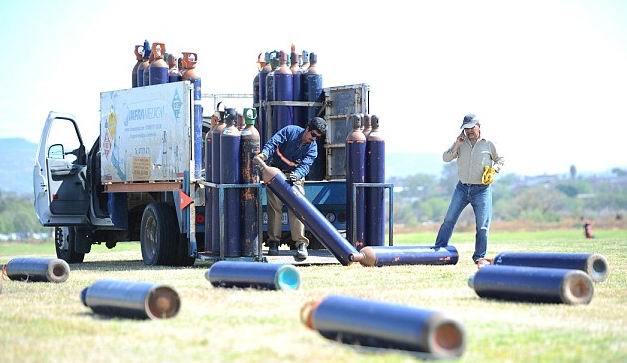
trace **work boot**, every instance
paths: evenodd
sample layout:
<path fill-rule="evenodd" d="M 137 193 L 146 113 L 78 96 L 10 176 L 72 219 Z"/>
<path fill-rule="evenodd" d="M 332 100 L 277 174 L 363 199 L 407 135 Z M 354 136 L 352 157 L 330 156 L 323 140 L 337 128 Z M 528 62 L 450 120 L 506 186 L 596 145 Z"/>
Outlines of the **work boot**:
<path fill-rule="evenodd" d="M 297 248 L 294 256 L 295 260 L 300 261 L 301 261 L 305 260 L 308 256 L 307 248 L 306 247 L 304 243 L 299 243 L 297 246 Z"/>
<path fill-rule="evenodd" d="M 277 242 L 268 242 L 268 246 L 269 248 L 268 252 L 268 256 L 278 256 L 279 254 L 279 247 Z"/>

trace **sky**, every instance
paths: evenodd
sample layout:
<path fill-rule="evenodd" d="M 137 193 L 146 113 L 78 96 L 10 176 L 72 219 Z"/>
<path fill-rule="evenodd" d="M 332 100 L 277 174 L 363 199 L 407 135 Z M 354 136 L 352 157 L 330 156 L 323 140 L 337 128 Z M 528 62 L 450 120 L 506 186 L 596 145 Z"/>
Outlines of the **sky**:
<path fill-rule="evenodd" d="M 456 140 L 464 114 L 472 112 L 481 120 L 482 136 L 493 142 L 506 163 L 504 170 L 527 175 L 567 173 L 571 164 L 581 171 L 596 172 L 627 165 L 624 148 L 627 131 L 627 1 L 596 0 L 454 1 L 321 1 L 270 3 L 255 1 L 100 1 L 96 2 L 65 0 L 54 1 L 1 1 L 0 6 L 0 45 L 4 52 L 0 63 L 0 137 L 20 137 L 37 142 L 49 110 L 74 114 L 87 145 L 91 145 L 99 131 L 99 92 L 129 88 L 134 60 L 133 47 L 146 39 L 165 43 L 168 52 L 197 51 L 198 70 L 202 78 L 203 93 L 252 93 L 252 81 L 257 71 L 256 60 L 259 52 L 276 49 L 289 50 L 290 44 L 316 53 L 324 87 L 363 83 L 371 85 L 370 112 L 379 116 L 388 153 L 440 154 Z"/>

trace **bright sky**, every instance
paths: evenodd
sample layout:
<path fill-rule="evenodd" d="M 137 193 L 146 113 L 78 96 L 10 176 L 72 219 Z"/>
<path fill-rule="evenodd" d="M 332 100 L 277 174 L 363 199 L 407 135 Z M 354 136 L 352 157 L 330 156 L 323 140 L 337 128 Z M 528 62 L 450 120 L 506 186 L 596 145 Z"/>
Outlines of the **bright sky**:
<path fill-rule="evenodd" d="M 36 142 L 49 110 L 76 114 L 83 137 L 90 146 L 99 131 L 99 92 L 130 87 L 134 62 L 133 46 L 145 40 L 164 42 L 169 52 L 197 51 L 204 93 L 251 93 L 257 54 L 263 50 L 289 49 L 290 44 L 317 53 L 325 87 L 356 83 L 371 84 L 371 112 L 379 115 L 386 136 L 388 152 L 442 153 L 456 138 L 464 113 L 473 112 L 482 120 L 483 136 L 493 141 L 506 160 L 506 170 L 523 174 L 566 173 L 572 163 L 581 171 L 599 171 L 627 164 L 624 146 L 627 135 L 627 0 L 461 1 L 319 1 L 272 3 L 240 1 L 58 1 L 2 1 L 0 5 L 0 46 L 3 51 L 0 78 L 0 137 L 22 137 Z"/>

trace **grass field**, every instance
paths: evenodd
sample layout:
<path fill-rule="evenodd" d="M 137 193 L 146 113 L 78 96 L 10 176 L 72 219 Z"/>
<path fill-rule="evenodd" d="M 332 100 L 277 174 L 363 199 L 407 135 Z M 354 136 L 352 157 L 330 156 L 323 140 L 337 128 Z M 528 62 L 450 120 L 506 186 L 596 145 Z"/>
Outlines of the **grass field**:
<path fill-rule="evenodd" d="M 516 303 L 481 300 L 466 285 L 467 278 L 476 270 L 471 260 L 473 234 L 455 233 L 452 242 L 460 251 L 460 262 L 454 266 L 421 266 L 374 268 L 331 266 L 299 267 L 303 284 L 299 291 L 281 292 L 213 288 L 204 278 L 207 264 L 186 268 L 145 267 L 142 263 L 138 243 L 121 244 L 112 250 L 96 245 L 83 264 L 73 265 L 70 279 L 63 284 L 26 283 L 3 280 L 0 298 L 0 361 L 5 362 L 160 362 L 217 361 L 271 362 L 280 361 L 335 362 L 397 362 L 414 360 L 415 356 L 396 351 L 385 352 L 360 349 L 330 341 L 303 326 L 299 319 L 299 310 L 305 302 L 332 294 L 340 294 L 392 302 L 444 311 L 459 319 L 466 326 L 467 348 L 459 362 L 627 362 L 627 230 L 595 231 L 596 240 L 584 240 L 580 229 L 571 231 L 491 233 L 489 250 L 491 255 L 507 250 L 532 251 L 599 252 L 607 257 L 610 267 L 609 279 L 595 286 L 595 295 L 590 305 L 578 306 Z M 84 287 L 101 278 L 157 282 L 172 285 L 181 295 L 182 307 L 178 316 L 170 320 L 144 321 L 110 318 L 94 315 L 80 303 L 79 294 Z M 39 255 L 54 256 L 53 245 L 0 243 L 0 264 L 8 261 L 12 256 Z M 434 238 L 432 233 L 395 235 L 396 244 L 431 244 Z"/>

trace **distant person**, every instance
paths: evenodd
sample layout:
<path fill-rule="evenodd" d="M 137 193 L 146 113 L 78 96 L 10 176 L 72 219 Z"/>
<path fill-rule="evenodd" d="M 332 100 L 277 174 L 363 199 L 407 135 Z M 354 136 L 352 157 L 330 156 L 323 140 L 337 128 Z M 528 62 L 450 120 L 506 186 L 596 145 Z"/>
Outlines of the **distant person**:
<path fill-rule="evenodd" d="M 472 258 L 478 268 L 491 263 L 485 257 L 487 250 L 488 235 L 492 213 L 492 191 L 490 185 L 493 181 L 494 173 L 498 173 L 503 166 L 504 160 L 499 156 L 493 143 L 481 137 L 480 123 L 478 118 L 473 114 L 469 114 L 464 117 L 461 127 L 462 131 L 458 136 L 453 145 L 443 153 L 443 161 L 448 162 L 457 159 L 458 173 L 459 178 L 443 223 L 440 228 L 436 240 L 435 247 L 443 247 L 447 246 L 456 223 L 463 209 L 470 203 L 475 214 L 476 225 L 475 249 Z"/>
<path fill-rule="evenodd" d="M 584 225 L 584 232 L 585 238 L 589 239 L 593 239 L 594 237 L 592 231 L 592 225 L 589 221 L 585 221 L 583 227 Z"/>
<path fill-rule="evenodd" d="M 271 137 L 264 146 L 261 153 L 255 157 L 264 161 L 269 160 L 269 165 L 279 168 L 287 177 L 289 182 L 293 184 L 300 193 L 304 195 L 304 180 L 317 156 L 317 145 L 316 140 L 325 134 L 327 125 L 325 120 L 319 117 L 315 117 L 308 122 L 306 129 L 293 125 L 286 126 Z M 271 190 L 266 189 L 268 201 L 268 244 L 269 250 L 268 255 L 273 256 L 280 254 L 278 248 L 281 240 L 282 228 L 282 211 L 283 203 Z M 295 258 L 302 261 L 308 257 L 307 247 L 310 241 L 305 237 L 305 229 L 303 223 L 288 209 L 291 237 L 296 246 Z"/>

